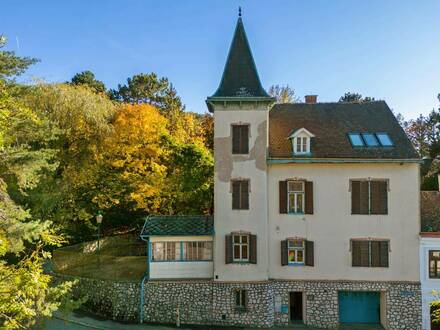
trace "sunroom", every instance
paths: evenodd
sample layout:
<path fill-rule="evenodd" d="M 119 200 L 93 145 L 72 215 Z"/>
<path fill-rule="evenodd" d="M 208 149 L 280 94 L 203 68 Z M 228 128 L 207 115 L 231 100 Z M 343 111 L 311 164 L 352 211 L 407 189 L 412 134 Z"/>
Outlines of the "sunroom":
<path fill-rule="evenodd" d="M 147 242 L 148 253 L 147 260 L 148 265 L 147 270 L 147 275 L 149 279 L 171 279 L 212 278 L 213 274 L 213 216 L 151 216 L 146 218 L 145 222 L 140 235 L 141 239 Z"/>

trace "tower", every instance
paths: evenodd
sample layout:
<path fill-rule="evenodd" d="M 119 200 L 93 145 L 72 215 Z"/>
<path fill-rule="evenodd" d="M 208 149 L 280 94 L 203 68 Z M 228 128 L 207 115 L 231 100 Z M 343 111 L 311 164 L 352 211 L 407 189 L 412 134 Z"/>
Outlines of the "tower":
<path fill-rule="evenodd" d="M 215 233 L 214 262 L 214 279 L 221 281 L 264 280 L 268 278 L 267 181 L 267 173 L 266 158 L 268 142 L 268 112 L 274 101 L 262 87 L 247 38 L 240 12 L 233 38 L 220 84 L 216 92 L 206 100 L 209 111 L 214 114 L 214 147 L 215 169 L 214 205 Z"/>

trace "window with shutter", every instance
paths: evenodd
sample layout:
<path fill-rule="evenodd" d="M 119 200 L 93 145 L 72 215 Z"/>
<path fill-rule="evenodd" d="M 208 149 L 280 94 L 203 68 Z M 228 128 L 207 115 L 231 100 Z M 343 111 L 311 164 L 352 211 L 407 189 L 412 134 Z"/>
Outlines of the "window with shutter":
<path fill-rule="evenodd" d="M 350 183 L 351 187 L 352 205 L 352 214 L 387 214 L 388 212 L 387 202 L 388 188 L 388 184 L 387 180 L 351 180 Z"/>
<path fill-rule="evenodd" d="M 389 241 L 383 240 L 351 240 L 352 258 L 352 267 L 388 267 L 389 253 Z"/>
<path fill-rule="evenodd" d="M 232 186 L 232 209 L 237 210 L 248 210 L 249 208 L 249 180 L 233 180 L 231 184 Z"/>
<path fill-rule="evenodd" d="M 250 236 L 254 236 L 255 235 L 241 234 L 232 234 L 232 244 L 231 242 L 232 250 L 232 261 L 230 262 L 250 262 Z M 256 255 L 252 257 L 254 257 L 256 263 Z M 255 245 L 256 243 L 256 237 L 255 239 Z"/>
<path fill-rule="evenodd" d="M 233 126 L 232 124 L 232 153 L 235 154 L 248 154 L 249 152 L 249 125 L 239 125 L 234 124 Z"/>

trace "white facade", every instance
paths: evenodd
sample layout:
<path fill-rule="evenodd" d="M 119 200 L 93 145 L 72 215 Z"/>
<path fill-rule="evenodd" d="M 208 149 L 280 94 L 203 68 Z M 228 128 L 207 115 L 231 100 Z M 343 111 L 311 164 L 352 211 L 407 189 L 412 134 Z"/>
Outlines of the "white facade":
<path fill-rule="evenodd" d="M 430 313 L 430 304 L 432 301 L 440 299 L 440 278 L 430 278 L 429 273 L 429 251 L 440 251 L 440 236 L 430 235 L 434 237 L 427 237 L 422 235 L 420 241 L 420 275 L 422 294 L 422 322 L 423 320 L 422 329 L 425 330 L 431 330 Z"/>

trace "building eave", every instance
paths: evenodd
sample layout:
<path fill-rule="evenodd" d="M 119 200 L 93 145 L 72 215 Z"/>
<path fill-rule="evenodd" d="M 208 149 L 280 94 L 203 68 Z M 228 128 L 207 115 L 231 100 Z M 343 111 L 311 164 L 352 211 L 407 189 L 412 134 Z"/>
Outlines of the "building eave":
<path fill-rule="evenodd" d="M 331 164 L 344 164 L 366 163 L 412 163 L 416 163 L 420 164 L 424 162 L 419 159 L 372 159 L 350 158 L 272 158 L 268 157 L 267 160 L 267 165 L 280 164 L 289 164 L 293 163 L 306 164 L 312 163 Z"/>

